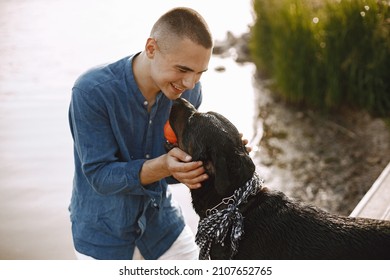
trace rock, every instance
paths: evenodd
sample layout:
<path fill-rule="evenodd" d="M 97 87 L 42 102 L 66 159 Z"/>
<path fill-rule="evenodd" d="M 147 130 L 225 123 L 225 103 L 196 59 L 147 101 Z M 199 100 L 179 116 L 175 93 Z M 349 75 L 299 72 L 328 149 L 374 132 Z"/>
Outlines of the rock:
<path fill-rule="evenodd" d="M 226 37 L 223 41 L 215 41 L 214 43 L 213 54 L 224 57 L 233 57 L 236 62 L 239 63 L 249 62 L 251 61 L 250 57 L 250 53 L 248 45 L 250 36 L 250 33 L 245 33 L 236 38 L 232 32 L 228 31 Z"/>
<path fill-rule="evenodd" d="M 213 69 L 217 72 L 225 72 L 226 71 L 226 67 L 224 66 L 218 66 Z"/>

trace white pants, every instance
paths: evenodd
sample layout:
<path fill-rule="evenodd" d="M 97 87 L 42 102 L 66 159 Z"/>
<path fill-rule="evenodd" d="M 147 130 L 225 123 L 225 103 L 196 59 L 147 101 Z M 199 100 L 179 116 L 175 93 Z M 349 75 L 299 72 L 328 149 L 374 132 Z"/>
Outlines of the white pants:
<path fill-rule="evenodd" d="M 199 249 L 195 243 L 194 236 L 189 226 L 186 225 L 181 233 L 172 245 L 163 255 L 158 258 L 158 260 L 197 260 L 199 256 Z M 145 260 L 137 247 L 135 248 L 132 260 Z M 94 258 L 80 253 L 75 250 L 75 253 L 78 260 L 94 260 Z"/>

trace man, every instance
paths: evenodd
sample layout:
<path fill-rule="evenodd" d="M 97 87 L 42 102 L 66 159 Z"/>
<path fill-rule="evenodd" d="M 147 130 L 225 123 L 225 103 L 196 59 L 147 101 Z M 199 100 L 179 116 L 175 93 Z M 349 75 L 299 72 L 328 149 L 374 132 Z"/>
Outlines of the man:
<path fill-rule="evenodd" d="M 192 189 L 199 188 L 207 176 L 201 162 L 192 162 L 189 155 L 176 147 L 166 154 L 164 147 L 163 125 L 167 121 L 173 99 L 184 97 L 197 107 L 201 104 L 202 98 L 200 77 L 207 70 L 212 51 L 212 38 L 206 22 L 196 11 L 188 8 L 176 8 L 161 16 L 153 27 L 143 51 L 110 64 L 92 69 L 82 75 L 76 82 L 72 90 L 72 97 L 69 113 L 69 121 L 74 143 L 75 170 L 72 197 L 70 207 L 74 245 L 78 258 L 109 259 L 197 259 L 198 251 L 191 231 L 185 224 L 180 208 L 172 202 L 171 194 L 167 190 L 167 178 L 172 176 Z"/>

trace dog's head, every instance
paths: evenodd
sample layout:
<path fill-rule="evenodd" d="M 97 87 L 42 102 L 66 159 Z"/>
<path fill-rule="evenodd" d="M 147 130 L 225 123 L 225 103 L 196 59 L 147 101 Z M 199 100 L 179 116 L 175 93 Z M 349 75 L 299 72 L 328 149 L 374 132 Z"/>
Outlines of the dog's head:
<path fill-rule="evenodd" d="M 204 183 L 214 186 L 216 193 L 221 196 L 231 195 L 235 189 L 242 185 L 251 178 L 255 170 L 255 166 L 248 154 L 237 128 L 227 119 L 223 116 L 214 112 L 200 113 L 185 99 L 179 98 L 173 102 L 169 120 L 171 126 L 177 137 L 177 143 L 179 148 L 191 155 L 194 161 L 202 161 L 210 178 Z"/>

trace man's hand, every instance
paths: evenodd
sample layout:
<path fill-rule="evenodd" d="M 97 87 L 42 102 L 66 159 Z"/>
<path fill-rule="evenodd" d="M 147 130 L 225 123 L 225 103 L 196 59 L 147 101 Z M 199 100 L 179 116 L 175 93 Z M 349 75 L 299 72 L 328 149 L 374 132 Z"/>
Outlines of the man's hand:
<path fill-rule="evenodd" d="M 243 138 L 243 133 L 240 133 L 240 136 L 242 140 L 242 142 L 246 149 L 249 154 L 252 150 L 252 148 L 248 146 L 246 146 L 249 142 L 247 139 Z"/>
<path fill-rule="evenodd" d="M 172 176 L 180 182 L 186 185 L 191 189 L 195 189 L 201 187 L 201 183 L 208 178 L 202 163 L 201 161 L 192 162 L 192 157 L 177 147 L 175 147 L 165 154 L 157 158 L 145 161 L 141 169 L 140 176 L 140 183 L 144 186 L 160 180 L 166 177 Z"/>
<path fill-rule="evenodd" d="M 201 183 L 208 178 L 208 177 L 201 161 L 192 162 L 191 156 L 186 153 L 178 148 L 174 148 L 168 152 L 167 157 L 167 167 L 171 175 L 179 181 L 184 184 L 191 189 L 196 189 L 201 187 Z"/>

